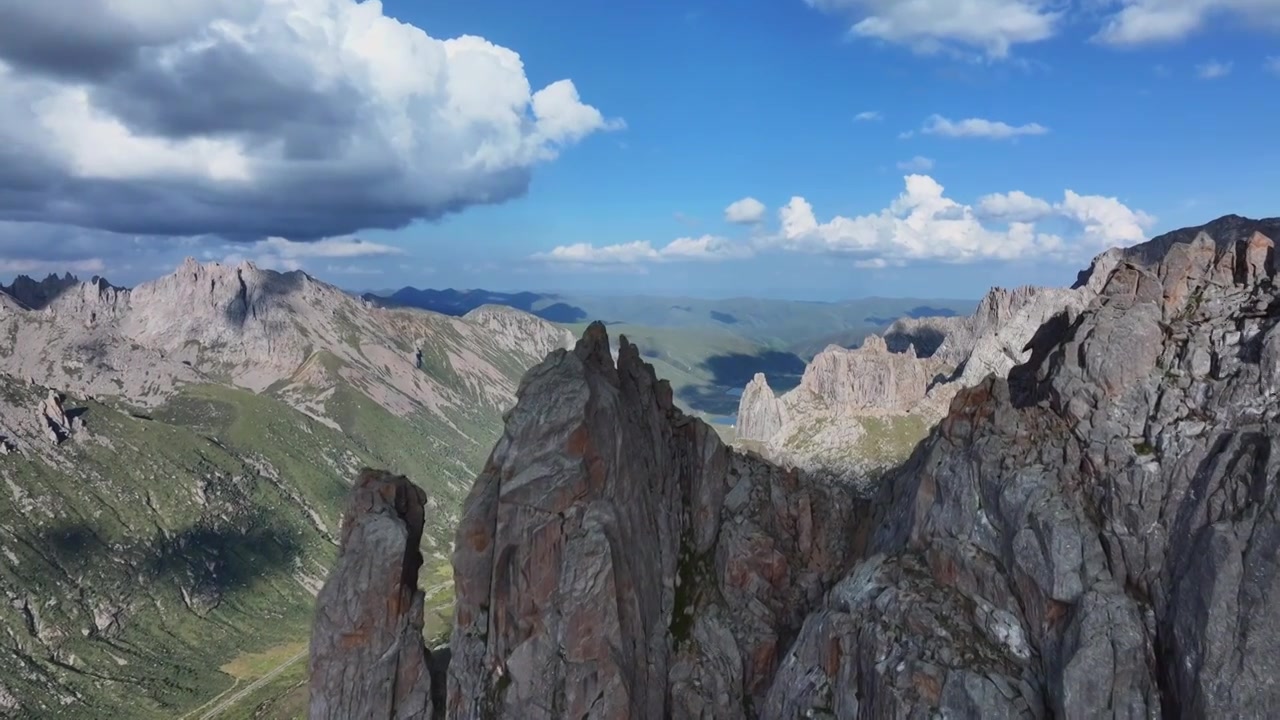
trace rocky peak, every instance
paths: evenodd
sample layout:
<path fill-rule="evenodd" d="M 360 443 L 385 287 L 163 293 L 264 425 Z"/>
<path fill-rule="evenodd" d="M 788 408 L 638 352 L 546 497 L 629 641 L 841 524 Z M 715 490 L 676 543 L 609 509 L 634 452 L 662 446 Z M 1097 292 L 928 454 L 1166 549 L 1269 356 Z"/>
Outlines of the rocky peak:
<path fill-rule="evenodd" d="M 128 289 L 113 285 L 104 278 L 94 276 L 89 282 L 78 282 L 62 291 L 48 306 L 57 314 L 81 319 L 88 327 L 104 320 L 117 319 L 128 311 L 131 293 Z"/>
<path fill-rule="evenodd" d="M 1232 214 L 1221 217 L 1203 225 L 1177 230 L 1116 252 L 1126 260 L 1145 266 L 1153 266 L 1162 262 L 1172 248 L 1178 245 L 1191 243 L 1202 235 L 1212 243 L 1218 252 L 1232 252 L 1239 243 L 1249 241 L 1255 233 L 1272 239 L 1280 236 L 1280 217 L 1255 220 Z"/>
<path fill-rule="evenodd" d="M 832 407 L 854 413 L 873 409 L 894 412 L 904 412 L 924 398 L 935 371 L 934 364 L 910 355 L 890 352 L 885 340 L 877 335 L 868 335 L 861 347 L 852 350 L 833 345 L 814 357 L 805 371 L 800 384 L 801 390 L 823 400 Z"/>
<path fill-rule="evenodd" d="M 986 293 L 973 314 L 975 324 L 987 326 L 996 325 L 1005 321 L 1030 300 L 1041 289 L 1034 286 L 1020 286 L 1012 289 L 993 287 Z"/>
<path fill-rule="evenodd" d="M 521 348 L 538 356 L 543 356 L 557 349 L 573 348 L 576 339 L 570 331 L 552 325 L 530 314 L 507 306 L 497 305 L 483 305 L 466 313 L 464 319 L 491 332 L 497 341 L 510 348 Z"/>
<path fill-rule="evenodd" d="M 734 717 L 762 699 L 787 638 L 838 573 L 850 543 L 850 500 L 831 487 L 731 452 L 708 425 L 683 415 L 673 404 L 670 385 L 657 379 L 634 345 L 620 337 L 615 364 L 605 326 L 595 322 L 572 350 L 558 350 L 526 375 L 502 437 L 465 502 L 454 553 L 456 608 L 447 700 L 449 717 L 591 718 Z"/>
<path fill-rule="evenodd" d="M 34 310 L 40 310 L 46 307 L 67 289 L 79 284 L 79 279 L 67 272 L 61 277 L 55 274 L 50 274 L 41 281 L 37 281 L 26 275 L 17 275 L 12 284 L 7 286 L 0 284 L 0 292 L 8 295 L 17 301 L 24 308 Z"/>
<path fill-rule="evenodd" d="M 249 262 L 230 265 L 214 262 L 201 264 L 189 257 L 174 273 L 134 288 L 131 299 L 132 311 L 125 319 L 124 332 L 139 342 L 194 363 L 200 359 L 192 353 L 199 349 L 223 353 L 227 366 L 240 366 L 236 380 L 256 390 L 288 375 L 306 359 L 309 343 L 300 328 L 315 331 L 318 323 L 330 321 L 334 309 L 349 299 L 339 289 L 316 282 L 302 272 L 281 273 L 262 269 Z"/>
<path fill-rule="evenodd" d="M 431 654 L 423 645 L 424 596 L 418 585 L 418 574 L 423 561 L 419 548 L 424 526 L 425 493 L 405 477 L 365 468 L 356 479 L 345 515 L 337 561 L 318 597 L 310 653 L 310 718 L 317 720 L 430 718 L 432 714 Z"/>
<path fill-rule="evenodd" d="M 173 274 L 140 286 L 134 291 L 135 299 L 142 304 L 168 305 L 176 313 L 192 316 L 196 322 L 215 324 L 214 332 L 220 332 L 228 328 L 242 328 L 256 320 L 265 320 L 277 304 L 276 300 L 300 290 L 310 277 L 300 272 L 281 273 L 261 269 L 251 262 L 244 261 L 236 265 L 228 265 L 216 262 L 201 264 L 188 256 Z"/>
<path fill-rule="evenodd" d="M 763 373 L 756 373 L 744 390 L 740 400 L 736 423 L 736 433 L 738 438 L 743 440 L 766 441 L 773 437 L 781 431 L 787 419 L 786 405 L 775 395 Z"/>

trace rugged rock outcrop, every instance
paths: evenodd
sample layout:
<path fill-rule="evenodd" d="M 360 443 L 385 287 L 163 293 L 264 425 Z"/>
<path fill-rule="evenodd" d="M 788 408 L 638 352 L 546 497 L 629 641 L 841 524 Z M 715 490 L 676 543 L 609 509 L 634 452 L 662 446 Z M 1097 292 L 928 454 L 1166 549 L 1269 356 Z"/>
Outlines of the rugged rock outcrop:
<path fill-rule="evenodd" d="M 932 363 L 922 362 L 910 346 L 905 353 L 891 353 L 882 337 L 870 334 L 860 347 L 853 350 L 832 346 L 815 356 L 805 371 L 799 389 L 823 400 L 838 411 L 853 413 L 874 410 L 889 412 L 906 412 L 923 399 L 933 378 Z"/>
<path fill-rule="evenodd" d="M 907 318 L 895 321 L 883 336 L 868 336 L 861 347 L 852 351 L 835 345 L 818 354 L 806 369 L 802 385 L 777 399 L 745 391 L 739 405 L 739 439 L 753 442 L 770 460 L 814 471 L 821 470 L 864 480 L 886 466 L 896 465 L 932 424 L 944 415 L 955 393 L 992 375 L 1003 376 L 1029 357 L 1028 341 L 1046 321 L 1063 311 L 1072 319 L 1098 294 L 1100 283 L 1124 256 L 1122 250 L 1112 249 L 1094 258 L 1093 273 L 1081 279 L 1074 288 L 992 288 L 971 315 L 963 317 Z M 763 424 L 758 421 L 772 413 L 784 418 L 780 424 Z"/>
<path fill-rule="evenodd" d="M 936 712 L 985 717 L 1265 717 L 1280 700 L 1280 687 L 1269 668 L 1280 667 L 1280 498 L 1277 460 L 1280 322 L 1273 242 L 1280 220 L 1240 223 L 1233 219 L 1199 228 L 1192 242 L 1164 243 L 1163 255 L 1136 247 L 1108 272 L 1090 277 L 1102 290 L 1076 318 L 1060 314 L 1036 332 L 1030 362 L 957 394 L 948 417 L 885 488 L 868 557 L 828 597 L 826 608 L 809 619 L 770 691 L 767 708 L 785 718 L 826 711 L 838 717 L 924 717 Z M 914 614 L 908 607 L 939 608 L 937 613 Z"/>
<path fill-rule="evenodd" d="M 450 718 L 712 718 L 754 716 L 791 636 L 854 555 L 853 500 L 839 488 L 730 451 L 707 424 L 685 416 L 673 405 L 670 387 L 642 361 L 636 348 L 621 337 L 615 367 L 604 325 L 592 324 L 573 352 L 560 350 L 526 375 L 503 435 L 465 504 L 454 554 L 456 609 L 447 699 Z"/>
<path fill-rule="evenodd" d="M 1269 717 L 1280 702 L 1280 340 L 1280 300 L 1275 243 L 1280 221 L 1229 218 L 1111 256 L 1083 280 L 1097 295 L 1048 319 L 1027 343 L 1030 359 L 956 394 L 946 416 L 868 503 L 856 502 L 846 487 L 726 450 L 708 427 L 673 408 L 669 392 L 624 338 L 614 366 L 603 326 L 593 325 L 573 352 L 558 351 L 526 376 L 504 434 L 467 501 L 454 555 L 458 599 L 446 704 L 450 718 L 1056 718 Z"/>
<path fill-rule="evenodd" d="M 904 352 L 891 352 L 884 338 L 870 334 L 856 350 L 831 345 L 812 359 L 797 387 L 779 397 L 770 390 L 764 376 L 758 375 L 743 393 L 738 409 L 737 439 L 762 452 L 769 460 L 813 472 L 820 471 L 863 480 L 884 465 L 897 463 L 924 433 L 925 422 L 909 414 L 928 415 L 920 410 L 932 387 L 952 369 L 935 358 L 918 358 L 910 344 Z"/>
<path fill-rule="evenodd" d="M 767 440 L 781 432 L 787 421 L 787 413 L 785 405 L 768 384 L 766 376 L 762 373 L 757 373 L 744 389 L 739 405 L 736 422 L 736 437 L 747 440 Z"/>
<path fill-rule="evenodd" d="M 757 374 L 744 391 L 739 405 L 737 435 L 740 439 L 767 442 L 779 436 L 797 432 L 797 424 L 810 424 L 818 415 L 851 417 L 860 415 L 904 414 L 914 408 L 925 398 L 931 384 L 946 367 L 934 360 L 918 358 L 911 347 L 901 353 L 890 352 L 883 337 L 870 334 L 859 348 L 849 349 L 833 345 L 816 355 L 806 368 L 799 385 L 781 397 L 774 395 L 763 374 Z"/>
<path fill-rule="evenodd" d="M 36 419 L 41 430 L 55 446 L 70 437 L 75 431 L 78 423 L 68 415 L 65 406 L 65 396 L 54 390 L 50 390 L 47 396 L 40 404 L 36 411 Z"/>
<path fill-rule="evenodd" d="M 425 493 L 405 477 L 365 468 L 355 482 L 349 507 L 343 519 L 341 543 L 337 561 L 318 597 L 310 651 L 310 719 L 318 720 L 430 718 L 432 713 L 431 657 L 422 640 L 424 593 L 418 588 L 418 574 L 424 560 L 419 549 L 424 523 Z"/>

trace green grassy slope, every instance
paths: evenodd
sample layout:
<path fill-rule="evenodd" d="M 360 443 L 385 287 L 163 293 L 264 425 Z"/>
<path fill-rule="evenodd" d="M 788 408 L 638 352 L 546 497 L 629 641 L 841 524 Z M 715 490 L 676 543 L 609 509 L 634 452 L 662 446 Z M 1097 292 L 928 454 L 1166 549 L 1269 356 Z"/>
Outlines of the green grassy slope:
<path fill-rule="evenodd" d="M 161 407 L 146 411 L 94 402 L 79 402 L 88 431 L 56 448 L 32 442 L 29 451 L 0 457 L 0 594 L 0 692 L 21 700 L 23 716 L 174 718 L 230 688 L 235 680 L 218 668 L 241 655 L 303 640 L 309 635 L 314 593 L 332 560 L 349 479 L 365 464 L 405 473 L 428 490 L 433 502 L 423 543 L 427 561 L 423 577 L 436 579 L 428 615 L 428 634 L 444 633 L 452 597 L 448 552 L 462 496 L 500 430 L 500 409 L 483 405 L 444 414 L 397 417 L 341 381 L 323 400 L 327 415 L 337 420 L 340 430 L 302 414 L 274 397 L 213 385 L 188 387 Z M 0 397 L 11 408 L 35 408 L 41 396 L 36 389 L 0 375 Z"/>

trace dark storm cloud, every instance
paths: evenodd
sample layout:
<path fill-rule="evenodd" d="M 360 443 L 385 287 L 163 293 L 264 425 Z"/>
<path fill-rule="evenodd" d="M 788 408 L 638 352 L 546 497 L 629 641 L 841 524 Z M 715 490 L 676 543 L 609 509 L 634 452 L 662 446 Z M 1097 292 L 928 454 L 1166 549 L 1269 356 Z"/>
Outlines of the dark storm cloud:
<path fill-rule="evenodd" d="M 100 77 L 132 61 L 138 49 L 139 37 L 127 28 L 81 22 L 75 16 L 76 6 L 90 3 L 26 2 L 16 0 L 0 5 L 0 58 L 18 67 L 73 77 Z"/>
<path fill-rule="evenodd" d="M 359 121 L 358 89 L 344 82 L 320 90 L 309 87 L 314 81 L 307 68 L 266 57 L 243 45 L 222 43 L 203 48 L 162 63 L 155 48 L 144 51 L 143 61 L 106 79 L 93 91 L 94 102 L 139 132 L 178 138 L 198 136 L 247 135 L 251 141 L 283 140 L 288 159 L 320 159 L 339 155 L 348 134 Z"/>
<path fill-rule="evenodd" d="M 471 196 L 427 207 L 406 193 L 403 178 L 354 171 L 309 177 L 303 169 L 281 172 L 262 185 L 247 190 L 223 189 L 209 183 L 185 183 L 166 181 L 81 180 L 59 176 L 11 173 L 9 165 L 0 167 L 0 218 L 65 224 L 132 235 L 218 235 L 234 241 L 251 241 L 275 235 L 301 241 L 343 235 L 371 228 L 398 229 L 417 219 L 432 219 L 481 203 L 499 203 L 524 194 L 530 179 L 529 169 L 514 169 L 505 174 L 487 177 L 486 196 Z"/>
<path fill-rule="evenodd" d="M 0 59 L 25 70 L 82 79 L 102 78 L 133 63 L 141 49 L 174 41 L 215 17 L 246 18 L 253 12 L 253 3 L 240 0 L 125 0 L 113 4 L 110 0 L 5 0 L 0 6 Z"/>
<path fill-rule="evenodd" d="M 534 166 L 588 133 L 611 127 L 595 109 L 581 104 L 570 82 L 552 85 L 535 104 L 516 54 L 475 37 L 442 43 L 413 28 L 377 15 L 375 6 L 336 0 L 291 4 L 246 0 L 187 0 L 170 4 L 146 0 L 67 0 L 0 2 L 0 221 L 36 222 L 135 235 L 176 236 L 216 235 L 237 241 L 275 236 L 306 240 L 350 234 L 363 229 L 396 229 L 418 220 L 433 220 L 473 205 L 501 203 L 526 193 Z"/>

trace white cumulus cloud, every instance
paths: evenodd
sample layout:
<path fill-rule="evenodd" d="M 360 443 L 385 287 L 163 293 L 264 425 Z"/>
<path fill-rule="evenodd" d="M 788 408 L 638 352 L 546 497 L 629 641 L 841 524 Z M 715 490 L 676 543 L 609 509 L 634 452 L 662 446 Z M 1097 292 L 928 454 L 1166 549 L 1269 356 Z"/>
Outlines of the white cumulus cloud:
<path fill-rule="evenodd" d="M 1087 23 L 1095 28 L 1092 40 L 1117 47 L 1183 40 L 1218 16 L 1253 26 L 1280 30 L 1280 0 L 803 0 L 812 8 L 847 19 L 853 36 L 901 45 L 923 54 L 944 52 L 967 55 L 979 54 L 995 61 L 1009 57 L 1014 46 L 1046 41 L 1070 24 Z"/>
<path fill-rule="evenodd" d="M 1155 223 L 1154 217 L 1140 210 L 1130 209 L 1116 198 L 1095 195 L 1085 196 L 1068 189 L 1060 202 L 1052 203 L 1021 191 L 990 194 L 979 199 L 976 207 L 979 216 L 989 220 L 1033 223 L 1049 218 L 1063 218 L 1078 224 L 1089 248 L 1100 249 L 1114 245 L 1129 245 L 1144 241 L 1147 237 L 1146 233 Z"/>
<path fill-rule="evenodd" d="M 283 257 L 300 258 L 314 257 L 319 258 L 352 258 L 376 256 L 400 255 L 405 253 L 400 247 L 369 242 L 353 237 L 327 238 L 311 242 L 297 242 L 279 237 L 271 237 L 254 244 L 254 249 L 261 252 L 271 252 Z"/>
<path fill-rule="evenodd" d="M 1053 211 L 1052 205 L 1043 199 L 1033 197 L 1022 191 L 1014 191 L 1007 193 L 993 193 L 980 198 L 977 205 L 977 212 L 984 217 L 996 220 L 1034 222 L 1050 215 Z"/>
<path fill-rule="evenodd" d="M 1280 29 L 1280 0 L 1118 0 L 1119 10 L 1108 16 L 1102 27 L 1093 38 L 1097 41 L 1113 45 L 1136 45 L 1181 40 L 1199 30 L 1214 16 L 1232 16 L 1245 22 Z"/>
<path fill-rule="evenodd" d="M 78 0 L 67 2 L 0 2 L 0 187 L 23 187 L 22 203 L 0 203 L 0 220 L 41 221 L 141 235 L 217 235 L 241 241 L 276 236 L 305 240 L 346 235 L 368 228 L 395 228 L 481 204 L 499 203 L 525 193 L 535 168 L 591 134 L 624 127 L 584 101 L 569 78 L 533 88 L 519 53 L 474 35 L 442 39 L 386 15 L 379 0 L 187 0 L 175 3 L 146 0 Z"/>
<path fill-rule="evenodd" d="M 954 121 L 935 113 L 927 119 L 921 129 L 920 133 L 956 138 L 973 138 L 1006 139 L 1021 136 L 1034 136 L 1049 133 L 1049 128 L 1034 122 L 1015 126 L 1005 122 L 979 118 L 969 118 Z"/>
<path fill-rule="evenodd" d="M 876 111 L 864 111 L 858 113 L 854 116 L 854 120 L 862 122 L 867 121 L 879 120 L 883 118 L 882 112 Z"/>
<path fill-rule="evenodd" d="M 1154 225 L 1156 218 L 1140 210 L 1130 209 L 1116 198 L 1100 196 L 1083 196 L 1066 189 L 1063 201 L 1055 205 L 1056 211 L 1065 217 L 1075 221 L 1083 227 L 1086 236 L 1097 249 L 1117 245 L 1127 245 L 1139 243 L 1147 239 L 1147 231 Z"/>
<path fill-rule="evenodd" d="M 804 0 L 810 7 L 848 17 L 853 23 L 851 29 L 853 35 L 907 46 L 918 52 L 929 53 L 958 48 L 978 51 L 992 58 L 1005 58 L 1013 45 L 1042 41 L 1054 35 L 1063 15 L 1059 3 L 1041 0 Z"/>
<path fill-rule="evenodd" d="M 752 197 L 745 197 L 729 205 L 724 212 L 725 221 L 735 224 L 754 224 L 760 222 L 764 217 L 766 210 L 764 204 Z"/>
<path fill-rule="evenodd" d="M 905 177 L 905 190 L 884 210 L 855 217 L 837 216 L 821 222 L 808 201 L 797 195 L 778 211 L 779 232 L 769 240 L 774 247 L 792 251 L 846 254 L 858 258 L 860 268 L 888 267 L 917 260 L 959 263 L 985 259 L 1004 260 L 1032 257 L 1083 259 L 1111 245 L 1128 245 L 1143 241 L 1155 218 L 1129 208 L 1114 198 L 1080 195 L 1068 189 L 1061 203 L 1052 204 L 1019 191 L 985 196 L 976 208 L 946 197 L 943 186 L 930 176 L 916 174 Z M 1051 218 L 1075 227 L 1078 231 L 1071 241 L 1056 232 L 1047 232 L 1037 227 L 1039 221 Z"/>
<path fill-rule="evenodd" d="M 285 271 L 302 270 L 312 271 L 320 269 L 312 265 L 312 261 L 323 259 L 331 261 L 337 260 L 358 261 L 363 259 L 405 255 L 404 250 L 395 246 L 369 242 L 353 237 L 326 238 L 308 242 L 299 242 L 280 237 L 272 237 L 249 244 L 241 245 L 223 245 L 220 251 L 208 250 L 204 254 L 207 259 L 219 259 L 226 264 L 234 264 L 248 260 L 261 267 Z M 323 268 L 326 272 L 352 274 L 382 272 L 377 269 L 350 262 L 339 264 L 331 262 Z"/>

